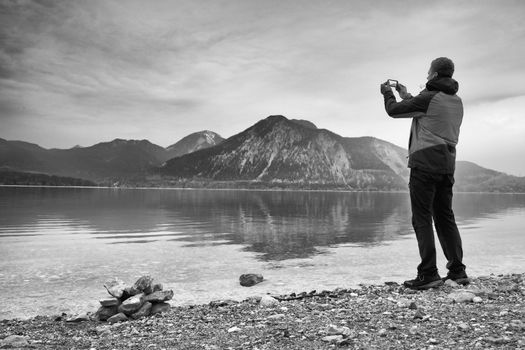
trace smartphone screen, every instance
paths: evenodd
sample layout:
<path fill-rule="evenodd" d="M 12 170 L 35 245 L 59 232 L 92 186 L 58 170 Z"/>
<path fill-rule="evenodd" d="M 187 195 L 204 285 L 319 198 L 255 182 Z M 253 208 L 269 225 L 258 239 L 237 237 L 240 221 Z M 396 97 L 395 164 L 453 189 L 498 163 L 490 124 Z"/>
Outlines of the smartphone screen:
<path fill-rule="evenodd" d="M 391 87 L 397 87 L 398 83 L 398 81 L 397 80 L 389 79 L 388 80 L 388 85 Z"/>

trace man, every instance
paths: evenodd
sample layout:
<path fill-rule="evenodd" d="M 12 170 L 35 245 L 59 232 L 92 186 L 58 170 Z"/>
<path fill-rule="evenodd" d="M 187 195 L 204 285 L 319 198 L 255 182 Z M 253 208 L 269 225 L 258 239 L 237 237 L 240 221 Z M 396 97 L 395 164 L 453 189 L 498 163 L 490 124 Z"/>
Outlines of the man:
<path fill-rule="evenodd" d="M 428 74 L 426 88 L 418 95 L 414 97 L 408 93 L 405 86 L 396 83 L 396 89 L 403 101 L 397 102 L 388 81 L 379 87 L 384 97 L 385 108 L 388 115 L 394 118 L 412 118 L 412 122 L 409 145 L 409 159 L 408 166 L 411 170 L 409 186 L 412 211 L 412 224 L 417 238 L 421 262 L 417 268 L 417 278 L 403 282 L 405 286 L 412 289 L 428 289 L 442 285 L 444 280 L 451 279 L 463 285 L 469 282 L 463 261 L 462 241 L 455 220 L 452 205 L 456 150 L 463 113 L 462 100 L 456 94 L 458 90 L 458 83 L 452 78 L 454 67 L 453 61 L 445 57 L 441 57 L 432 61 Z M 441 279 L 436 264 L 436 253 L 432 221 L 434 222 L 438 238 L 448 262 L 446 266 L 449 270 L 446 278 Z"/>

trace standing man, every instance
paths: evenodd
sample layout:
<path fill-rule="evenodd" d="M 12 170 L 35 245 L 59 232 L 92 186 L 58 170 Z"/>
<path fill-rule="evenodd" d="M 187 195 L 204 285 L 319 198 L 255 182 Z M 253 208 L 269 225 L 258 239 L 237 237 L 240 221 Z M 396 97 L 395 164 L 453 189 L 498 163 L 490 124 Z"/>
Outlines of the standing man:
<path fill-rule="evenodd" d="M 412 223 L 417 238 L 421 262 L 417 268 L 417 278 L 403 282 L 405 286 L 412 289 L 427 289 L 443 285 L 443 280 L 451 279 L 461 284 L 469 284 L 463 261 L 462 241 L 455 220 L 452 204 L 456 151 L 463 114 L 462 100 L 456 94 L 458 90 L 458 82 L 453 79 L 454 65 L 450 58 L 440 57 L 432 61 L 428 73 L 426 88 L 418 95 L 414 97 L 408 93 L 405 86 L 397 83 L 395 87 L 403 101 L 397 102 L 388 81 L 380 86 L 380 90 L 384 97 L 385 108 L 388 115 L 394 118 L 412 118 L 412 123 L 409 144 L 409 159 L 408 166 L 411 170 L 409 186 L 412 212 Z M 436 264 L 436 253 L 432 221 L 434 223 L 439 241 L 448 262 L 446 266 L 449 270 L 446 278 L 441 279 Z"/>

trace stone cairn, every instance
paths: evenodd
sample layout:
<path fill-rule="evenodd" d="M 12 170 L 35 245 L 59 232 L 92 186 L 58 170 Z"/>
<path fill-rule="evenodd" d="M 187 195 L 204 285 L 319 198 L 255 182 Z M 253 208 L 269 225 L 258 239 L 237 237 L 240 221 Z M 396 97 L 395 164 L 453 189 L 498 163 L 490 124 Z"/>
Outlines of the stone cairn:
<path fill-rule="evenodd" d="M 105 283 L 104 286 L 111 296 L 100 300 L 101 307 L 96 311 L 95 318 L 100 321 L 106 321 L 109 323 L 113 323 L 142 318 L 169 310 L 171 306 L 166 301 L 171 300 L 174 294 L 172 290 L 163 290 L 163 286 L 159 283 L 153 284 L 153 278 L 149 276 L 141 276 L 131 287 L 120 280 L 116 278 Z"/>

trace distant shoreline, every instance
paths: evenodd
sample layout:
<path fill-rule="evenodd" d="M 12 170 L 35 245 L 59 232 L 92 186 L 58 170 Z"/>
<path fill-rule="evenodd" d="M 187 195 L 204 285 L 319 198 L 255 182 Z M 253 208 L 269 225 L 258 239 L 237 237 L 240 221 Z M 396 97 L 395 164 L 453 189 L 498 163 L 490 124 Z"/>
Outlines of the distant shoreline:
<path fill-rule="evenodd" d="M 214 191 L 246 191 L 269 192 L 323 192 L 346 193 L 409 193 L 409 190 L 366 190 L 332 189 L 312 189 L 290 188 L 244 188 L 226 187 L 222 188 L 208 187 L 149 187 L 139 186 L 135 187 L 121 186 L 117 187 L 109 186 L 65 186 L 43 185 L 10 185 L 0 184 L 0 188 L 52 188 L 69 189 L 102 189 L 125 190 L 165 190 Z M 461 191 L 455 190 L 454 193 L 457 194 L 461 193 L 468 194 L 496 194 L 519 195 L 525 195 L 525 192 L 503 192 Z"/>

